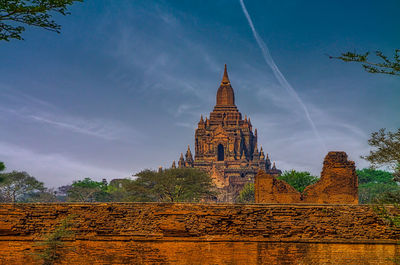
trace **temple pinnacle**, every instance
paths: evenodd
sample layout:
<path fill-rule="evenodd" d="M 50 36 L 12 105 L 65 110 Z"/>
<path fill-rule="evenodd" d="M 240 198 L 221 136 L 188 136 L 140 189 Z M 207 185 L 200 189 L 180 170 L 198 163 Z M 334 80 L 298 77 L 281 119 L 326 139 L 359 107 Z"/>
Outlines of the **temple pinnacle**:
<path fill-rule="evenodd" d="M 230 82 L 227 71 L 227 65 L 225 64 L 224 70 L 224 74 L 222 80 L 222 82 L 220 83 L 225 84 L 229 84 Z"/>

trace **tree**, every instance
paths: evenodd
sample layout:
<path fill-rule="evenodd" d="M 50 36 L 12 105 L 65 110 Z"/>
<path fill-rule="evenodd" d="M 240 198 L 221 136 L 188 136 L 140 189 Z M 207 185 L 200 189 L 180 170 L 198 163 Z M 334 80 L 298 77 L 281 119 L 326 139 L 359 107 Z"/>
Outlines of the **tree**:
<path fill-rule="evenodd" d="M 43 191 L 41 191 L 25 194 L 21 199 L 22 202 L 33 203 L 37 203 L 41 202 L 42 203 L 55 202 L 59 202 L 59 201 L 54 190 L 45 188 Z"/>
<path fill-rule="evenodd" d="M 4 163 L 2 162 L 0 162 L 0 172 L 4 171 L 5 169 L 6 168 Z M 4 176 L 3 178 L 0 174 L 0 183 L 4 181 Z"/>
<path fill-rule="evenodd" d="M 94 181 L 89 178 L 85 178 L 85 179 L 73 182 L 70 189 L 67 190 L 67 200 L 73 202 L 86 202 L 105 201 L 109 201 L 107 191 L 108 186 L 106 181 L 104 180 L 100 182 Z"/>
<path fill-rule="evenodd" d="M 386 194 L 391 197 L 396 197 L 395 194 L 400 192 L 400 189 L 396 183 L 392 184 L 384 183 L 375 183 L 371 182 L 364 184 L 360 184 L 358 188 L 359 202 L 361 204 L 375 203 L 384 199 L 382 198 L 386 198 Z"/>
<path fill-rule="evenodd" d="M 308 186 L 313 184 L 317 182 L 319 178 L 311 175 L 310 172 L 306 172 L 306 171 L 301 172 L 294 170 L 290 170 L 292 171 L 285 171 L 282 175 L 277 178 L 280 180 L 282 180 L 286 182 L 292 186 L 297 190 L 302 193 L 304 189 Z"/>
<path fill-rule="evenodd" d="M 394 171 L 394 177 L 396 181 L 400 181 L 400 133 L 400 129 L 397 130 L 397 132 L 388 132 L 387 133 L 385 129 L 381 129 L 377 132 L 373 132 L 370 139 L 368 141 L 369 145 L 373 148 L 367 156 L 362 156 L 363 159 L 365 159 L 371 163 L 373 167 L 380 166 L 390 166 Z"/>
<path fill-rule="evenodd" d="M 136 192 L 133 184 L 135 181 L 127 178 L 123 179 L 115 179 L 111 181 L 109 185 L 108 192 L 110 195 L 112 201 L 121 202 L 139 201 L 137 200 L 138 196 L 134 195 L 139 195 L 136 189 Z M 129 192 L 127 188 L 131 190 Z"/>
<path fill-rule="evenodd" d="M 240 192 L 238 198 L 237 197 L 237 202 L 242 203 L 254 203 L 255 199 L 255 188 L 254 183 L 246 183 L 243 188 Z"/>
<path fill-rule="evenodd" d="M 358 183 L 360 184 L 375 183 L 381 183 L 393 185 L 397 184 L 393 181 L 393 177 L 392 173 L 386 171 L 373 169 L 371 168 L 365 168 L 361 170 L 356 170 L 356 174 L 358 175 Z"/>
<path fill-rule="evenodd" d="M 28 174 L 29 173 L 23 172 L 14 171 L 10 173 L 5 173 L 1 174 L 4 180 L 0 185 L 0 200 L 4 202 L 15 202 L 19 201 L 25 196 L 30 193 L 40 192 L 45 191 L 44 184 Z"/>
<path fill-rule="evenodd" d="M 199 201 L 205 197 L 214 195 L 212 181 L 209 175 L 206 173 L 197 169 L 189 168 L 181 168 L 177 169 L 169 169 L 157 171 L 145 170 L 136 174 L 137 179 L 131 182 L 126 188 L 131 195 L 133 200 L 138 201 L 148 201 L 171 202 L 194 202 Z"/>
<path fill-rule="evenodd" d="M 66 15 L 70 14 L 67 8 L 75 2 L 81 2 L 84 0 L 0 0 L 0 40 L 10 41 L 12 39 L 24 40 L 21 35 L 25 30 L 25 26 L 32 26 L 41 28 L 53 32 L 60 33 L 61 26 L 53 20 L 52 14 L 57 14 Z"/>
<path fill-rule="evenodd" d="M 342 53 L 341 56 L 329 56 L 330 59 L 337 59 L 341 60 L 345 62 L 360 62 L 365 70 L 370 73 L 379 73 L 383 74 L 396 75 L 400 76 L 400 49 L 396 49 L 394 53 L 393 59 L 389 58 L 390 57 L 384 55 L 381 51 L 376 51 L 375 54 L 382 62 L 373 62 L 369 60 L 370 51 L 363 54 L 359 54 L 355 52 L 350 52 Z"/>
<path fill-rule="evenodd" d="M 374 203 L 383 199 L 387 195 L 391 197 L 396 197 L 395 194 L 400 192 L 400 188 L 393 179 L 393 175 L 389 172 L 381 170 L 377 170 L 370 168 L 366 168 L 361 170 L 357 170 L 358 180 L 359 185 L 358 189 L 359 193 L 359 202 L 363 204 L 368 203 Z"/>
<path fill-rule="evenodd" d="M 56 191 L 55 192 L 57 199 L 58 200 L 64 202 L 66 202 L 68 198 L 68 192 L 72 187 L 72 185 L 66 185 L 58 187 Z"/>

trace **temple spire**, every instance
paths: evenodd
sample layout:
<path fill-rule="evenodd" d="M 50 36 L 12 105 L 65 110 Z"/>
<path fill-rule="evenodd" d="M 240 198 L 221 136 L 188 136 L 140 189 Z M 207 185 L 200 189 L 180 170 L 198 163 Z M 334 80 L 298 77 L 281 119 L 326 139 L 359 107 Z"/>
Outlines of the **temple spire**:
<path fill-rule="evenodd" d="M 185 157 L 186 158 L 185 161 L 185 166 L 188 167 L 193 167 L 193 164 L 194 162 L 190 148 L 190 145 L 188 145 L 188 147 Z"/>
<path fill-rule="evenodd" d="M 225 65 L 224 72 L 222 80 L 217 92 L 217 105 L 220 106 L 235 106 L 235 103 L 234 92 L 229 79 L 227 71 L 227 67 L 225 63 Z"/>
<path fill-rule="evenodd" d="M 230 82 L 227 71 L 227 66 L 225 63 L 223 78 L 222 77 L 222 82 L 220 83 L 225 84 L 229 84 Z"/>
<path fill-rule="evenodd" d="M 204 129 L 205 125 L 205 124 L 202 114 L 200 120 L 198 123 L 198 128 L 200 129 Z"/>
<path fill-rule="evenodd" d="M 178 167 L 181 168 L 185 167 L 185 161 L 183 155 L 183 154 L 182 152 L 180 158 L 178 162 Z"/>

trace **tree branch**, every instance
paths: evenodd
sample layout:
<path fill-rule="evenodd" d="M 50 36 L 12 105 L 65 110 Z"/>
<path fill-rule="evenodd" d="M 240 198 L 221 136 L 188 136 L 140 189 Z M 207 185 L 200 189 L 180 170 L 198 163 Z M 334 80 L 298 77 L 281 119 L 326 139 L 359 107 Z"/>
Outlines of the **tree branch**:
<path fill-rule="evenodd" d="M 391 60 L 380 51 L 375 51 L 375 55 L 384 61 L 382 63 L 370 61 L 368 57 L 371 53 L 367 52 L 364 54 L 358 54 L 355 52 L 350 52 L 344 53 L 340 56 L 333 56 L 327 55 L 331 59 L 337 59 L 341 60 L 345 62 L 358 62 L 362 63 L 363 68 L 368 72 L 373 73 L 379 73 L 392 75 L 396 75 L 400 76 L 400 49 L 396 49 L 394 54 L 394 58 L 395 59 Z"/>

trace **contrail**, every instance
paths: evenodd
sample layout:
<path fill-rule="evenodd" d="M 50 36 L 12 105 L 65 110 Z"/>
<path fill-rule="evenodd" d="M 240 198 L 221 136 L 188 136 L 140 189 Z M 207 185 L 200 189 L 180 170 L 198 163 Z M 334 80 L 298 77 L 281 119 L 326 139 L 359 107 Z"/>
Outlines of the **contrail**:
<path fill-rule="evenodd" d="M 320 135 L 312 119 L 306 106 L 297 93 L 294 89 L 286 79 L 277 66 L 273 59 L 265 42 L 261 39 L 256 30 L 249 14 L 247 10 L 243 0 L 240 0 L 241 7 L 246 17 L 253 34 L 262 52 L 264 58 L 266 62 L 271 68 L 275 76 L 281 85 L 286 89 L 289 94 L 295 98 L 303 110 L 307 119 L 309 122 L 317 138 L 321 142 L 326 152 L 327 150 L 325 144 Z"/>

